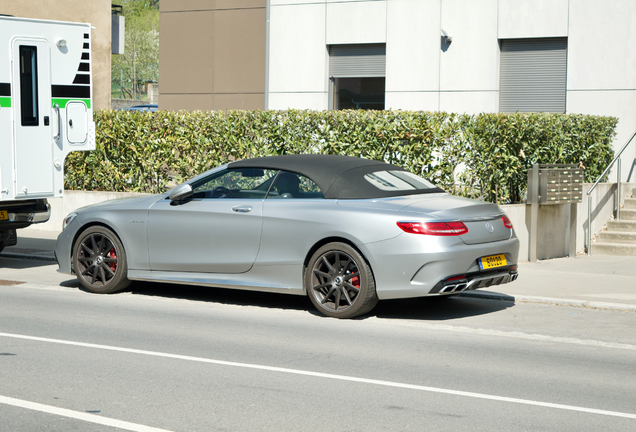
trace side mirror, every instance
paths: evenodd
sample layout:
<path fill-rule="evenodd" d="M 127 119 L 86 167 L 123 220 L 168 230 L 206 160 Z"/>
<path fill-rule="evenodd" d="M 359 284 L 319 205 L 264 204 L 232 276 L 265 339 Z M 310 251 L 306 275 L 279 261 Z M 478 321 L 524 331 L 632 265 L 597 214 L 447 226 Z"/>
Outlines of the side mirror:
<path fill-rule="evenodd" d="M 185 183 L 175 187 L 171 190 L 168 196 L 171 201 L 179 201 L 189 197 L 193 195 L 193 190 L 190 184 Z"/>

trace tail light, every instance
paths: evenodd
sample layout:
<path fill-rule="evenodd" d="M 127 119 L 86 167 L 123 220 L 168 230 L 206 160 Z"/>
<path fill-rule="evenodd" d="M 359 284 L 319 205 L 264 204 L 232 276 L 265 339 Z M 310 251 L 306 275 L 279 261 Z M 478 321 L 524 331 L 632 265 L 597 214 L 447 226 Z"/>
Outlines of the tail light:
<path fill-rule="evenodd" d="M 507 216 L 508 215 L 503 215 L 502 218 L 503 223 L 506 228 L 512 229 L 513 227 L 513 226 L 510 220 Z"/>
<path fill-rule="evenodd" d="M 397 225 L 404 231 L 408 233 L 427 235 L 444 236 L 456 236 L 465 234 L 469 231 L 464 223 L 460 221 L 453 222 L 397 222 Z"/>

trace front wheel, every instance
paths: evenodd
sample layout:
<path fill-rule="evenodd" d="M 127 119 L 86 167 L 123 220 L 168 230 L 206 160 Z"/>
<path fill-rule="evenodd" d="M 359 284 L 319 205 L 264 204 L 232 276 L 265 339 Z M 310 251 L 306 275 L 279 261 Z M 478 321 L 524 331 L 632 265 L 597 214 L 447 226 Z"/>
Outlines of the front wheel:
<path fill-rule="evenodd" d="M 122 244 L 116 235 L 110 230 L 101 226 L 94 226 L 88 228 L 81 233 L 73 248 L 73 262 L 75 272 L 80 283 L 89 291 L 94 293 L 107 294 L 123 290 L 130 284 L 127 275 L 126 255 Z"/>
<path fill-rule="evenodd" d="M 320 312 L 328 316 L 339 318 L 350 318 L 367 313 L 375 307 L 378 301 L 375 289 L 375 283 L 371 269 L 362 255 L 355 249 L 346 243 L 334 242 L 325 245 L 318 249 L 311 258 L 305 271 L 305 288 L 310 299 Z"/>

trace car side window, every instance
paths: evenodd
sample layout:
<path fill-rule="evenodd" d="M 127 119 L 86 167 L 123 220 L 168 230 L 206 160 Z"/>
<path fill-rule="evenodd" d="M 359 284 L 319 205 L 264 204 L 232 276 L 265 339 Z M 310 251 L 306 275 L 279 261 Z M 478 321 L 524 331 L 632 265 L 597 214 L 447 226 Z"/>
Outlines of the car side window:
<path fill-rule="evenodd" d="M 228 169 L 214 174 L 199 181 L 193 185 L 193 199 L 200 199 L 204 198 L 209 199 L 229 198 L 252 199 L 264 199 L 278 171 L 274 170 L 247 168 L 241 169 Z"/>
<path fill-rule="evenodd" d="M 275 179 L 267 197 L 269 199 L 316 199 L 325 198 L 319 187 L 310 179 L 299 174 L 284 171 L 280 171 Z"/>

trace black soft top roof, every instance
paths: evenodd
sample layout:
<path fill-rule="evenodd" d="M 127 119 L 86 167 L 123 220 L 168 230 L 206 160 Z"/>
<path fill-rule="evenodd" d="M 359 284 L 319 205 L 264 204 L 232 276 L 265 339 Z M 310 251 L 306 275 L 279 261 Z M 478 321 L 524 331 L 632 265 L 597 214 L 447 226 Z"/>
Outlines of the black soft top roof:
<path fill-rule="evenodd" d="M 290 155 L 263 157 L 243 160 L 230 163 L 227 167 L 232 169 L 249 168 L 275 169 L 297 173 L 309 178 L 317 184 L 327 199 L 368 199 L 428 193 L 444 192 L 439 188 L 398 191 L 387 191 L 379 189 L 363 178 L 365 174 L 378 171 L 407 171 L 402 168 L 385 162 L 346 156 L 314 154 L 304 154 L 300 155 Z"/>

